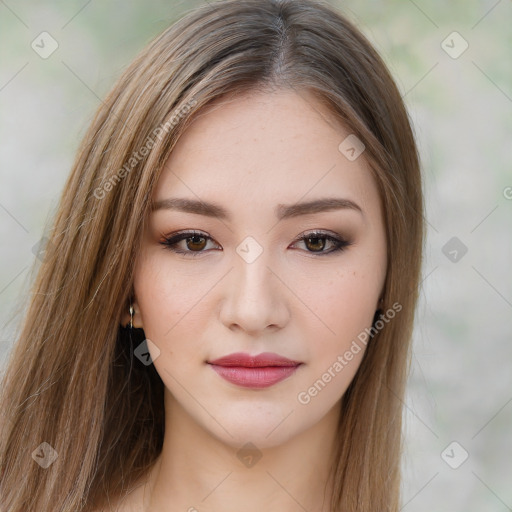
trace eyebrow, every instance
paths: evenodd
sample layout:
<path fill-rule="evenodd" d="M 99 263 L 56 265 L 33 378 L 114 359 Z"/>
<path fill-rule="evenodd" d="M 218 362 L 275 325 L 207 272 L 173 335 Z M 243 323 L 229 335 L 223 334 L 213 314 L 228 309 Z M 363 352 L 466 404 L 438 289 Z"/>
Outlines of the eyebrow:
<path fill-rule="evenodd" d="M 306 202 L 291 204 L 279 204 L 275 209 L 275 214 L 278 220 L 283 220 L 303 215 L 311 214 L 342 209 L 353 210 L 358 212 L 364 216 L 363 211 L 359 205 L 349 199 L 332 197 L 327 197 Z M 175 210 L 216 218 L 223 220 L 231 221 L 231 215 L 225 208 L 217 204 L 193 199 L 183 198 L 169 198 L 158 201 L 153 204 L 152 212 L 163 209 Z"/>

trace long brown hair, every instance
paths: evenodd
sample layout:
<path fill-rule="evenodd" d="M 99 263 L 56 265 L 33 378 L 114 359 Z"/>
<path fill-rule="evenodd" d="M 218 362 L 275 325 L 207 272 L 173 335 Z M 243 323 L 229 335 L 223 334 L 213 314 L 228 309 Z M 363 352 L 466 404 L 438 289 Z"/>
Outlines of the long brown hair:
<path fill-rule="evenodd" d="M 311 91 L 365 146 L 364 157 L 369 163 L 382 200 L 388 247 L 388 266 L 383 297 L 385 309 L 398 302 L 401 312 L 371 339 L 360 367 L 344 396 L 332 476 L 335 484 L 331 507 L 333 511 L 383 512 L 399 510 L 400 465 L 402 436 L 402 404 L 421 269 L 424 234 L 422 187 L 418 155 L 410 122 L 400 94 L 383 61 L 358 29 L 328 4 L 312 0 L 224 0 L 195 8 L 151 42 L 125 71 L 99 109 L 81 145 L 55 215 L 44 258 L 34 283 L 25 317 L 4 373 L 0 401 L 0 510 L 4 512 L 49 511 L 70 512 L 85 511 L 123 493 L 150 468 L 162 449 L 164 430 L 163 384 L 152 364 L 146 367 L 133 357 L 133 348 L 119 324 L 122 313 L 128 308 L 134 266 L 156 182 L 176 142 L 193 118 L 217 98 L 264 87 Z M 38 456 L 54 462 L 46 467 L 36 463 Z"/>

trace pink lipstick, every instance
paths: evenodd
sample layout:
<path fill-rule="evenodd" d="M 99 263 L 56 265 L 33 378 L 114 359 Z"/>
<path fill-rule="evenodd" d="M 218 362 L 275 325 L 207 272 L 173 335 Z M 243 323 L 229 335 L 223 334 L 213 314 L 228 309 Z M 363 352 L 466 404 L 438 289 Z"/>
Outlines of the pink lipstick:
<path fill-rule="evenodd" d="M 211 366 L 222 378 L 234 384 L 245 387 L 259 389 L 271 386 L 293 374 L 302 363 L 284 357 L 277 354 L 267 352 L 254 356 L 244 353 L 234 353 L 208 362 Z"/>

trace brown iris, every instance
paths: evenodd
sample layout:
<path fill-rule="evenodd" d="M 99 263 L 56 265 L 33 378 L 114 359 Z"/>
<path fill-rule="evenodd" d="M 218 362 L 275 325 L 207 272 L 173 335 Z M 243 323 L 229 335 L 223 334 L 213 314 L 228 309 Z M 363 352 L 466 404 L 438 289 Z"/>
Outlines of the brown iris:
<path fill-rule="evenodd" d="M 206 237 L 199 235 L 195 235 L 191 236 L 186 239 L 187 248 L 195 252 L 195 248 L 199 251 L 200 251 L 205 248 L 206 242 Z M 199 244 L 200 246 L 201 247 L 196 246 L 194 249 L 194 244 Z M 200 240 L 204 242 L 202 245 L 201 243 L 197 241 Z"/>
<path fill-rule="evenodd" d="M 310 241 L 315 241 L 320 243 L 318 244 L 313 243 L 312 245 L 317 247 L 314 247 L 312 252 L 316 252 L 317 251 L 321 252 L 324 249 L 325 245 L 325 239 L 321 237 L 308 237 L 304 239 L 307 247 Z"/>

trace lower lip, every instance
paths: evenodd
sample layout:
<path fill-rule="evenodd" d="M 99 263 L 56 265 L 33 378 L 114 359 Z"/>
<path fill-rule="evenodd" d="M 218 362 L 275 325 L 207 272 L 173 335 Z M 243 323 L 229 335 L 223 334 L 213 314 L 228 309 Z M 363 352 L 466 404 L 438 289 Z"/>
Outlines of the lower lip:
<path fill-rule="evenodd" d="M 252 368 L 246 367 L 231 367 L 227 366 L 211 365 L 213 369 L 224 379 L 234 384 L 249 388 L 265 388 L 273 385 L 285 379 L 293 374 L 297 369 L 299 365 L 295 366 L 259 367 Z"/>

